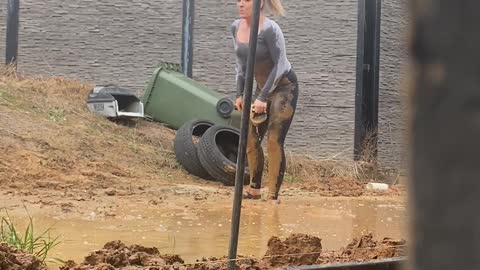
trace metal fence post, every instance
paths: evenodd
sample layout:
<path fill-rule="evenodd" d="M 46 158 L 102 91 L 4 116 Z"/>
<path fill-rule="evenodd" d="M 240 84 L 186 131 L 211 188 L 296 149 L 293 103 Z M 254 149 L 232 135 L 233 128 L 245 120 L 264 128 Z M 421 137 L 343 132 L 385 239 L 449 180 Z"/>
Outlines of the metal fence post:
<path fill-rule="evenodd" d="M 381 0 L 358 0 L 358 7 L 357 51 L 356 83 L 355 104 L 355 124 L 354 147 L 354 156 L 355 160 L 361 159 L 364 155 L 365 147 L 369 147 L 370 152 L 372 158 L 376 158 L 377 154 L 378 124 L 379 83 L 380 32 L 381 12 Z"/>
<path fill-rule="evenodd" d="M 182 32 L 182 46 L 181 55 L 182 71 L 187 77 L 192 78 L 193 54 L 193 38 L 194 20 L 195 0 L 183 0 L 183 9 Z"/>
<path fill-rule="evenodd" d="M 6 65 L 13 65 L 16 67 L 17 62 L 18 48 L 19 21 L 19 0 L 8 0 L 8 9 L 6 31 Z"/>
<path fill-rule="evenodd" d="M 255 0 L 253 10 L 253 17 L 250 34 L 249 45 L 249 50 L 247 62 L 245 84 L 244 88 L 242 117 L 240 131 L 240 136 L 235 183 L 235 187 L 233 203 L 232 215 L 231 236 L 228 256 L 229 254 L 228 269 L 231 270 L 235 270 L 239 233 L 243 185 L 244 174 L 245 166 L 247 137 L 249 124 L 249 117 L 252 99 L 254 68 L 258 34 L 261 0 Z"/>

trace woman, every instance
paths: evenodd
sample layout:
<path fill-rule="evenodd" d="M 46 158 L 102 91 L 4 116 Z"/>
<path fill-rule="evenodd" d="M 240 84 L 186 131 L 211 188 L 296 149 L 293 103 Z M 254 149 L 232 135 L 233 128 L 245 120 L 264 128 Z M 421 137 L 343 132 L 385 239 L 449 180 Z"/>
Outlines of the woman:
<path fill-rule="evenodd" d="M 285 42 L 282 31 L 276 22 L 266 17 L 267 12 L 277 16 L 283 16 L 284 10 L 280 0 L 262 0 L 257 44 L 255 70 L 255 78 L 257 85 L 255 94 L 256 98 L 252 108 L 254 115 L 266 115 L 263 122 L 250 121 L 247 145 L 247 158 L 250 171 L 250 186 L 243 195 L 245 199 L 261 199 L 261 181 L 264 164 L 264 156 L 261 144 L 264 135 L 268 132 L 267 144 L 268 160 L 268 192 L 267 199 L 274 203 L 279 203 L 278 197 L 280 188 L 283 181 L 286 164 L 284 149 L 284 142 L 295 112 L 298 95 L 298 84 L 296 76 L 286 55 Z M 240 19 L 235 20 L 232 25 L 232 32 L 236 57 L 236 79 L 237 85 L 235 106 L 239 110 L 243 110 L 243 96 L 250 30 L 252 20 L 254 0 L 237 0 Z"/>

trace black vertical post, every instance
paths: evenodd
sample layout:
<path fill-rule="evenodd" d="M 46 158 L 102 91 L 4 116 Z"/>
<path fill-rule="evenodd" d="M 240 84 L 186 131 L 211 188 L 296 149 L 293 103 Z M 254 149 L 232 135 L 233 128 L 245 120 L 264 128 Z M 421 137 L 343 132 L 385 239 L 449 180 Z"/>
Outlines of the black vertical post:
<path fill-rule="evenodd" d="M 8 0 L 8 9 L 6 31 L 6 65 L 12 65 L 16 66 L 17 61 L 18 47 L 19 20 L 19 0 Z"/>
<path fill-rule="evenodd" d="M 249 50 L 247 62 L 245 85 L 243 99 L 243 107 L 240 131 L 240 136 L 235 183 L 235 189 L 233 203 L 232 215 L 231 236 L 229 248 L 229 254 L 228 269 L 233 270 L 235 269 L 238 244 L 241 209 L 243 187 L 243 183 L 245 167 L 245 161 L 247 138 L 249 123 L 249 119 L 252 97 L 254 69 L 258 33 L 260 13 L 261 0 L 255 0 L 249 42 Z"/>
<path fill-rule="evenodd" d="M 354 156 L 355 160 L 359 160 L 364 152 L 364 147 L 368 145 L 372 151 L 373 158 L 377 155 L 377 144 L 378 138 L 377 134 L 378 126 L 379 79 L 380 38 L 381 4 L 381 0 L 358 0 L 358 7 L 357 51 L 356 83 L 355 106 L 355 125 L 354 148 Z"/>
<path fill-rule="evenodd" d="M 183 9 L 182 32 L 182 43 L 181 58 L 182 68 L 183 72 L 187 77 L 192 78 L 193 54 L 193 36 L 194 22 L 194 18 L 195 0 L 183 0 Z"/>
<path fill-rule="evenodd" d="M 411 257 L 411 269 L 420 270 L 461 270 L 480 269 L 479 245 L 480 241 L 480 216 L 478 210 L 480 203 L 480 168 L 479 164 L 480 134 L 480 75 L 480 39 L 478 10 L 480 10 L 480 1 L 476 0 L 453 1 L 449 0 L 423 1 L 419 0 L 409 0 L 412 18 L 410 50 L 412 61 L 410 68 L 413 89 L 409 89 L 411 104 L 410 112 L 411 142 L 411 205 L 414 211 L 411 219 L 413 223 L 411 234 L 414 241 Z"/>

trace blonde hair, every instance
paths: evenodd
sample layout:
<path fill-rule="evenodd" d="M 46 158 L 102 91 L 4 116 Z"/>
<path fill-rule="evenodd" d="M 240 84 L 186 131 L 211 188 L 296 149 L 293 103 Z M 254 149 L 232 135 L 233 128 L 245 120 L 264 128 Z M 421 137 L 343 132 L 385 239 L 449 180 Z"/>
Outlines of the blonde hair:
<path fill-rule="evenodd" d="M 264 0 L 264 10 L 274 15 L 275 16 L 283 16 L 285 13 L 281 0 Z"/>

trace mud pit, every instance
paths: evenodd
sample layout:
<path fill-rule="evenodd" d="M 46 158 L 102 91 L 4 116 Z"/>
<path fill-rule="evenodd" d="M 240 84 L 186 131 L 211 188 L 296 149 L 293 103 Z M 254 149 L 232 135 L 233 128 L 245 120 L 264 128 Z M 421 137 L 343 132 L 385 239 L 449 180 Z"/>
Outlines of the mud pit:
<path fill-rule="evenodd" d="M 134 244 L 158 248 L 161 254 L 178 254 L 187 263 L 191 263 L 202 257 L 212 257 L 221 258 L 227 254 L 230 231 L 231 205 L 230 197 L 220 194 L 213 196 L 212 191 L 197 189 L 195 195 L 188 199 L 181 197 L 183 193 L 191 194 L 192 187 L 178 188 L 175 196 L 165 195 L 163 200 L 153 203 L 141 197 L 108 197 L 112 201 L 105 207 L 98 207 L 95 203 L 79 202 L 73 206 L 57 205 L 29 204 L 28 208 L 34 219 L 36 226 L 40 231 L 54 225 L 54 234 L 60 234 L 62 243 L 53 250 L 51 256 L 81 262 L 86 254 L 94 250 L 101 249 L 105 243 L 118 239 L 127 245 Z M 386 198 L 368 197 L 354 199 L 344 198 L 325 198 L 311 197 L 307 194 L 296 193 L 285 197 L 281 205 L 272 205 L 260 202 L 245 201 L 243 205 L 239 244 L 239 254 L 259 258 L 268 253 L 268 244 L 273 245 L 279 241 L 272 236 L 284 239 L 295 233 L 321 237 L 323 252 L 340 249 L 346 246 L 355 238 L 373 231 L 380 240 L 384 237 L 405 238 L 407 216 L 404 201 Z M 10 214 L 20 227 L 28 221 L 24 211 L 18 207 L 15 198 L 10 198 Z M 292 246 L 282 249 L 280 244 L 274 251 L 285 250 L 292 251 Z M 195 196 L 213 198 L 206 200 L 195 200 Z M 58 269 L 58 265 L 49 263 L 50 269 Z M 98 199 L 98 205 L 106 204 Z M 282 263 L 282 258 L 276 258 Z"/>
<path fill-rule="evenodd" d="M 0 76 L 0 150 L 4 155 L 0 162 L 0 208 L 6 208 L 21 228 L 26 220 L 25 205 L 32 215 L 36 226 L 40 231 L 54 225 L 54 233 L 61 234 L 62 243 L 53 250 L 51 256 L 81 262 L 86 254 L 118 239 L 124 243 L 155 247 L 162 253 L 179 254 L 185 262 L 193 262 L 202 257 L 222 258 L 227 252 L 230 228 L 232 189 L 215 182 L 198 179 L 186 173 L 175 160 L 172 147 L 175 132 L 156 123 L 139 121 L 128 127 L 116 124 L 87 112 L 84 101 L 91 87 L 83 83 L 59 78 L 33 79 L 20 76 Z M 273 235 L 284 239 L 295 232 L 322 237 L 322 247 L 330 250 L 345 247 L 353 238 L 372 231 L 379 237 L 401 238 L 405 236 L 404 225 L 407 219 L 402 187 L 394 187 L 386 192 L 373 192 L 365 190 L 363 181 L 371 180 L 370 167 L 346 162 L 342 165 L 335 161 L 316 161 L 288 154 L 287 175 L 281 193 L 282 204 L 274 206 L 260 202 L 245 201 L 243 206 L 239 253 L 259 258 L 268 252 L 267 245 Z M 49 265 L 51 269 L 58 269 L 58 265 Z"/>

